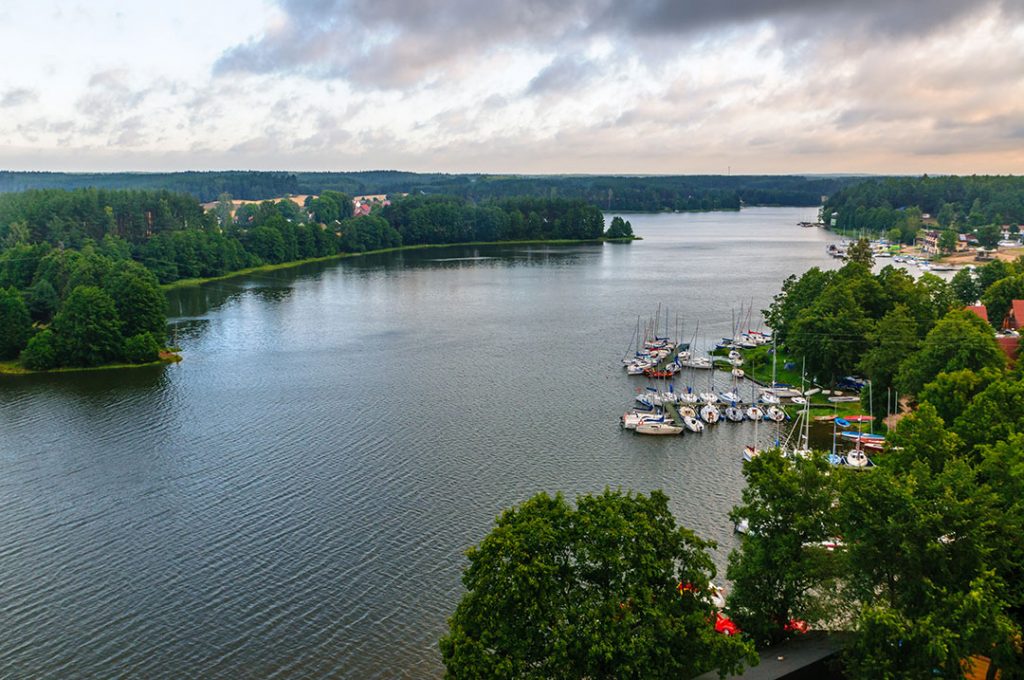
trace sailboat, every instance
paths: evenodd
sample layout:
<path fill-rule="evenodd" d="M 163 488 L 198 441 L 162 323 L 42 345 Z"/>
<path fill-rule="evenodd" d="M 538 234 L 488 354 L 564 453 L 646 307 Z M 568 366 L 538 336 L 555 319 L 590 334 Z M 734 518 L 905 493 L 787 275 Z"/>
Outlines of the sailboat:
<path fill-rule="evenodd" d="M 717 407 L 713 404 L 709 403 L 703 406 L 700 411 L 700 416 L 703 421 L 708 424 L 713 424 L 718 422 L 721 418 L 721 414 Z"/>
<path fill-rule="evenodd" d="M 787 457 L 795 459 L 796 457 L 809 458 L 812 454 L 809 444 L 809 425 L 810 421 L 809 410 L 809 399 L 801 398 L 801 403 L 803 407 L 798 414 L 796 422 L 786 443 L 783 447 L 784 453 Z M 805 387 L 803 369 L 801 375 L 801 393 Z M 798 403 L 794 397 L 794 403 Z"/>
<path fill-rule="evenodd" d="M 684 428 L 676 425 L 663 422 L 644 422 L 637 425 L 635 430 L 637 434 L 652 435 L 679 435 L 683 433 Z"/>

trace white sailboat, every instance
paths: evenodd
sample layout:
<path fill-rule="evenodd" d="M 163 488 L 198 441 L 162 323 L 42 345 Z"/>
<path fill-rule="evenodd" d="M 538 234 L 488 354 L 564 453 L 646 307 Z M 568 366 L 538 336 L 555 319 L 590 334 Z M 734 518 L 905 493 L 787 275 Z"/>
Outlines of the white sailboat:
<path fill-rule="evenodd" d="M 635 432 L 638 434 L 651 435 L 679 435 L 683 433 L 684 428 L 671 424 L 663 422 L 644 422 L 637 425 Z"/>
<path fill-rule="evenodd" d="M 705 404 L 700 411 L 700 416 L 703 421 L 708 424 L 713 424 L 718 422 L 721 418 L 721 414 L 717 407 L 713 404 Z"/>

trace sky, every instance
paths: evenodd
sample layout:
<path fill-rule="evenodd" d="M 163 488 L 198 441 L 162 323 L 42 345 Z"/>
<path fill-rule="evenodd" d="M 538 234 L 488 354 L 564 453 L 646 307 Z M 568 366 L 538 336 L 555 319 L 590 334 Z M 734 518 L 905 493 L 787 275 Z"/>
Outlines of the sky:
<path fill-rule="evenodd" d="M 155 171 L 192 169 L 401 170 L 454 172 L 640 174 L 873 173 L 1024 174 L 1024 0 L 283 0 L 67 1 L 1 0 L 0 19 L 0 170 Z"/>

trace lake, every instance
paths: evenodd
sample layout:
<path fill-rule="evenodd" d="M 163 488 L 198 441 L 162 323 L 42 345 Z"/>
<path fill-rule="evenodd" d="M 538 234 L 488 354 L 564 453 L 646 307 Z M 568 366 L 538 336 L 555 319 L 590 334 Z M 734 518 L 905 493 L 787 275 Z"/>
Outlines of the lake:
<path fill-rule="evenodd" d="M 436 644 L 461 593 L 465 549 L 483 539 L 499 511 L 542 490 L 573 495 L 617 487 L 639 491 L 666 490 L 677 520 L 720 544 L 714 556 L 721 572 L 735 541 L 727 515 L 742 493 L 741 453 L 754 425 L 720 425 L 701 435 L 649 439 L 620 430 L 618 419 L 644 381 L 626 376 L 619 361 L 628 349 L 638 316 L 651 317 L 659 304 L 702 347 L 729 335 L 740 310 L 765 308 L 786 276 L 816 266 L 835 267 L 824 251 L 833 235 L 795 225 L 816 218 L 816 209 L 757 208 L 727 213 L 628 215 L 642 242 L 607 245 L 451 247 L 354 258 L 235 279 L 169 293 L 172 327 L 185 360 L 166 367 L 0 379 L 0 677 L 437 677 L 443 672 Z"/>

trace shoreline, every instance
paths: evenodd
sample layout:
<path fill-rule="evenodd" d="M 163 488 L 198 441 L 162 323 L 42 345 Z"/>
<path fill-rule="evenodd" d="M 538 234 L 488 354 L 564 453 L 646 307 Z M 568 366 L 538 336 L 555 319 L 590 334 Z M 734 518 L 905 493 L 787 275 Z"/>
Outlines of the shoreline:
<path fill-rule="evenodd" d="M 292 268 L 308 264 L 333 261 L 347 258 L 407 251 L 455 247 L 519 245 L 565 245 L 619 243 L 627 243 L 642 239 L 642 237 L 635 236 L 630 238 L 566 239 L 511 241 L 483 241 L 437 244 L 420 244 L 394 247 L 354 253 L 340 253 L 326 256 L 266 265 L 237 270 L 213 277 L 182 279 L 161 285 L 161 289 L 165 291 L 189 287 L 196 287 L 209 283 L 259 273 Z"/>
<path fill-rule="evenodd" d="M 36 375 L 98 371 L 117 369 L 139 368 L 173 364 L 182 361 L 182 356 L 178 353 L 165 350 L 161 350 L 159 360 L 139 364 L 123 363 L 117 363 L 88 367 L 63 367 L 45 370 L 35 370 L 24 368 L 17 359 L 13 360 L 0 361 L 0 375 Z"/>

